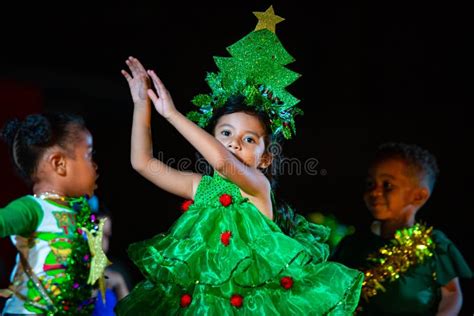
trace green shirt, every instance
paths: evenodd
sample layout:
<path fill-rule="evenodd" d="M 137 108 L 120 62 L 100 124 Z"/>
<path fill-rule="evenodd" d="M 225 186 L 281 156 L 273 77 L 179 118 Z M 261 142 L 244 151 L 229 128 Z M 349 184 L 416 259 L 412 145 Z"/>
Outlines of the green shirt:
<path fill-rule="evenodd" d="M 0 238 L 14 235 L 18 235 L 26 237 L 35 231 L 42 220 L 44 215 L 42 209 L 39 204 L 34 201 L 30 196 L 24 196 L 10 203 L 4 208 L 0 208 Z"/>
<path fill-rule="evenodd" d="M 450 282 L 453 278 L 460 277 L 472 278 L 472 272 L 457 248 L 440 230 L 433 230 L 432 237 L 435 247 L 433 256 L 422 264 L 412 267 L 393 282 L 388 281 L 381 284 L 385 287 L 386 292 L 379 291 L 377 295 L 370 298 L 368 303 L 362 302 L 364 310 L 363 315 L 435 315 L 441 298 L 441 287 Z M 376 235 L 370 232 L 359 232 L 342 240 L 332 257 L 332 260 L 340 262 L 350 267 L 358 269 L 365 270 L 370 263 L 366 260 L 368 255 L 375 252 L 388 243 L 388 240 Z"/>
<path fill-rule="evenodd" d="M 13 243 L 25 257 L 29 264 L 32 272 L 36 275 L 46 289 L 51 289 L 53 284 L 61 289 L 61 284 L 67 280 L 66 270 L 69 258 L 72 252 L 74 233 L 76 229 L 76 212 L 69 207 L 47 200 L 28 195 L 11 202 L 8 206 L 0 210 L 0 237 L 11 236 Z M 31 301 L 44 306 L 46 302 L 37 288 L 25 273 L 17 258 L 17 264 L 12 273 L 12 281 L 18 294 L 9 298 L 5 305 L 4 314 L 21 314 L 42 313 L 41 309 L 37 308 Z"/>

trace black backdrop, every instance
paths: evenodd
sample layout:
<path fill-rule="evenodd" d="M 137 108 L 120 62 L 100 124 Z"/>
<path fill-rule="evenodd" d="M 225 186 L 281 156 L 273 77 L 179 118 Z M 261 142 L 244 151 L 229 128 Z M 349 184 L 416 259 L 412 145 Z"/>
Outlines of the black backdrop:
<path fill-rule="evenodd" d="M 120 73 L 126 57 L 133 54 L 148 67 L 156 70 L 171 92 L 178 108 L 185 113 L 191 109 L 190 99 L 196 94 L 208 91 L 203 79 L 207 71 L 216 71 L 212 56 L 227 56 L 226 48 L 254 29 L 257 21 L 251 11 L 265 11 L 270 4 L 274 5 L 275 12 L 287 20 L 277 25 L 277 36 L 296 61 L 287 67 L 303 75 L 287 89 L 300 99 L 305 115 L 297 120 L 298 136 L 284 147 L 284 156 L 303 160 L 317 158 L 319 175 L 282 175 L 278 193 L 304 214 L 315 211 L 335 214 L 342 222 L 359 226 L 370 220 L 361 200 L 367 157 L 380 142 L 401 141 L 420 144 L 437 155 L 441 171 L 439 182 L 429 203 L 420 212 L 420 217 L 444 231 L 456 243 L 472 266 L 473 258 L 469 216 L 473 209 L 471 199 L 473 171 L 469 147 L 472 143 L 472 128 L 468 123 L 468 85 L 472 72 L 468 10 L 454 4 L 435 5 L 409 4 L 347 4 L 323 1 L 312 4 L 313 9 L 304 1 L 254 1 L 174 3 L 159 0 L 145 2 L 83 3 L 65 3 L 61 6 L 17 4 L 2 8 L 0 59 L 0 79 L 36 86 L 41 90 L 45 109 L 77 112 L 85 116 L 94 135 L 100 174 L 98 194 L 113 212 L 114 230 L 111 253 L 112 257 L 129 265 L 124 249 L 132 242 L 148 238 L 167 229 L 179 215 L 178 207 L 181 200 L 162 191 L 140 177 L 130 168 L 129 157 L 132 107 L 126 83 Z M 162 119 L 153 115 L 154 144 L 157 151 L 162 151 L 165 159 L 194 158 L 193 149 Z M 463 281 L 465 299 L 464 312 L 471 315 L 474 309 L 469 299 L 473 293 L 473 281 Z M 130 265 L 134 281 L 141 279 L 139 273 Z M 10 107 L 0 98 L 1 108 Z"/>

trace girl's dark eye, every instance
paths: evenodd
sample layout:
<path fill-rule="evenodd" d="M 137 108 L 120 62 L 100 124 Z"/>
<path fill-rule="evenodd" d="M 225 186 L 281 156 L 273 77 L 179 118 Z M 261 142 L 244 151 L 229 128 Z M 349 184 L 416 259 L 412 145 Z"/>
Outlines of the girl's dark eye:
<path fill-rule="evenodd" d="M 255 143 L 254 139 L 250 137 L 246 137 L 245 140 L 246 142 L 251 143 Z"/>
<path fill-rule="evenodd" d="M 230 136 L 230 131 L 224 130 L 220 133 L 225 136 Z"/>

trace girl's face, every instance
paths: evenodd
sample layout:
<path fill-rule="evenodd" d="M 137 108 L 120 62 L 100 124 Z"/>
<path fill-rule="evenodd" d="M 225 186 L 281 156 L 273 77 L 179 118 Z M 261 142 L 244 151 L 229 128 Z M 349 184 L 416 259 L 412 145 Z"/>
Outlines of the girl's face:
<path fill-rule="evenodd" d="M 214 130 L 214 135 L 218 141 L 219 141 L 243 163 L 248 166 L 253 168 L 268 167 L 268 159 L 264 159 L 266 155 L 265 150 L 266 145 L 264 140 L 265 138 L 265 130 L 261 122 L 258 117 L 242 112 L 234 112 L 236 113 L 227 114 L 220 117 Z"/>
<path fill-rule="evenodd" d="M 397 159 L 390 159 L 379 162 L 372 166 L 369 170 L 367 181 L 367 187 L 364 196 L 364 200 L 368 209 L 369 209 L 375 219 L 383 221 L 400 219 L 410 216 L 414 209 L 414 199 L 418 189 L 416 176 L 410 175 L 408 167 L 404 161 Z"/>
<path fill-rule="evenodd" d="M 67 175 L 68 179 L 67 192 L 66 192 L 68 196 L 82 196 L 86 194 L 92 196 L 96 187 L 97 171 L 97 166 L 93 160 L 93 141 L 92 136 L 89 131 L 80 131 L 80 138 L 77 142 L 74 147 L 73 155 L 69 155 L 67 159 Z"/>

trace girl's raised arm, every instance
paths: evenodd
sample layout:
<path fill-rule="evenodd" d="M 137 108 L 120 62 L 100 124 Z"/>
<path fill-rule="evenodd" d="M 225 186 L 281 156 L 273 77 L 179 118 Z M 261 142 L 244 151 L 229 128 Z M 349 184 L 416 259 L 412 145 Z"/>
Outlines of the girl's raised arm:
<path fill-rule="evenodd" d="M 150 80 L 144 68 L 136 58 L 130 57 L 126 62 L 130 70 L 131 74 L 124 70 L 121 70 L 129 85 L 134 105 L 134 109 L 131 142 L 131 163 L 133 168 L 148 180 L 164 190 L 187 199 L 192 199 L 201 178 L 200 174 L 189 172 L 179 171 L 166 165 L 158 159 L 153 157 L 153 151 L 150 120 L 151 118 L 151 106 L 147 91 L 150 86 Z"/>
<path fill-rule="evenodd" d="M 241 188 L 246 193 L 253 196 L 269 196 L 270 192 L 270 183 L 263 173 L 257 169 L 248 167 L 241 162 L 214 137 L 188 119 L 177 110 L 168 91 L 162 82 L 153 71 L 147 71 L 153 81 L 157 94 L 155 94 L 153 90 L 149 89 L 148 94 L 154 104 L 156 110 L 174 126 L 203 156 L 212 167 Z"/>

